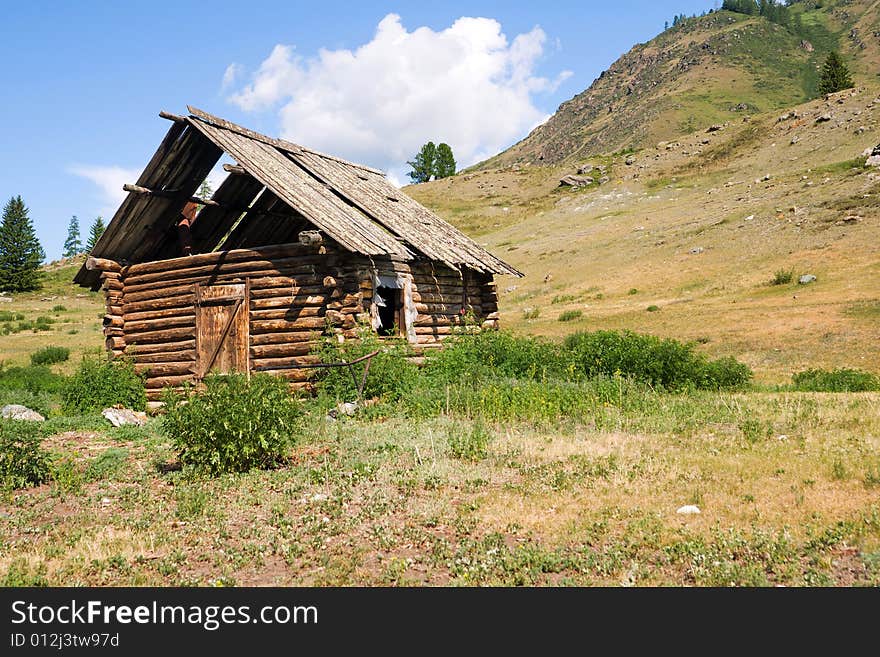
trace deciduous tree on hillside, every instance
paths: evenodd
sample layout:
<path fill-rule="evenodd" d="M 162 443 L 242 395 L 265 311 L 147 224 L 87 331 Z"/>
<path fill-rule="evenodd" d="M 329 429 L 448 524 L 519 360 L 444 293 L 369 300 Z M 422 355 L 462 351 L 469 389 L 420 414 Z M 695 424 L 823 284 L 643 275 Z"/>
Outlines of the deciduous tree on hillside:
<path fill-rule="evenodd" d="M 20 196 L 11 197 L 4 208 L 2 222 L 0 226 L 0 290 L 16 292 L 35 290 L 41 286 L 40 277 L 40 266 L 46 255 L 37 238 L 27 209 Z"/>

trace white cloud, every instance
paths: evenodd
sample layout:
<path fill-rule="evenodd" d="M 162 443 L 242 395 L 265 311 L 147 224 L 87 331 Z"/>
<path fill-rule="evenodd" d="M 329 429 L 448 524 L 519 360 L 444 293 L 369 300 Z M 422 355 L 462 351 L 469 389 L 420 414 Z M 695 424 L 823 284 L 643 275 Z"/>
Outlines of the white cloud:
<path fill-rule="evenodd" d="M 492 155 L 525 135 L 531 127 L 547 119 L 532 101 L 535 94 L 552 91 L 571 74 L 563 71 L 554 81 L 535 74 L 536 66 L 543 53 L 546 36 L 540 26 L 509 41 L 495 19 L 462 17 L 444 30 L 434 31 L 424 26 L 408 32 L 397 15 L 389 14 L 380 22 L 372 40 L 354 50 L 322 50 L 308 60 L 295 54 L 292 46 L 276 45 L 248 83 L 228 98 L 244 111 L 278 111 L 282 137 L 314 148 L 384 169 L 397 179 L 406 179 L 407 162 L 427 140 L 450 143 L 460 169 Z"/>
<path fill-rule="evenodd" d="M 221 92 L 225 92 L 236 83 L 244 71 L 244 67 L 241 65 L 236 63 L 232 63 L 227 66 L 224 72 L 221 84 Z"/>
<path fill-rule="evenodd" d="M 113 216 L 127 194 L 123 189 L 123 184 L 136 182 L 141 173 L 141 169 L 129 169 L 118 166 L 75 165 L 68 168 L 69 172 L 89 180 L 98 186 L 99 190 L 98 197 L 103 205 L 98 212 L 108 221 Z"/>

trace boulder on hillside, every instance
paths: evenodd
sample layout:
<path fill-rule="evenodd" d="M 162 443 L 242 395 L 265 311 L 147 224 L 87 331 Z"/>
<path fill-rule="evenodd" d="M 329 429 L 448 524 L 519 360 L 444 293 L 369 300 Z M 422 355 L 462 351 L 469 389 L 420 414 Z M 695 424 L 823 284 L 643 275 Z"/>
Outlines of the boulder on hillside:
<path fill-rule="evenodd" d="M 564 186 L 573 187 L 581 187 L 589 185 L 593 183 L 594 179 L 591 177 L 569 174 L 561 178 L 560 181 L 559 186 L 564 187 Z"/>
<path fill-rule="evenodd" d="M 806 274 L 799 277 L 798 282 L 801 285 L 806 285 L 816 281 L 817 277 L 811 274 Z"/>
<path fill-rule="evenodd" d="M 119 427 L 125 425 L 132 425 L 141 426 L 147 421 L 147 416 L 145 412 L 136 411 L 124 408 L 107 408 L 102 411 L 102 416 L 110 422 L 115 427 Z"/>
<path fill-rule="evenodd" d="M 0 416 L 7 419 L 33 421 L 43 421 L 46 419 L 39 413 L 22 405 L 16 404 L 10 404 L 3 406 L 0 410 Z"/>

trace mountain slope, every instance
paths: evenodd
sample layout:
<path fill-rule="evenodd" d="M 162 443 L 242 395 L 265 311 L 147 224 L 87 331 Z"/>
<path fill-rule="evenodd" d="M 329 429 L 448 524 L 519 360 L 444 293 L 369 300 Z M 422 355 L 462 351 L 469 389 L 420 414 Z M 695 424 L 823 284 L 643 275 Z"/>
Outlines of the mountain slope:
<path fill-rule="evenodd" d="M 629 148 L 637 148 L 686 134 L 702 126 L 795 105 L 815 96 L 819 69 L 830 48 L 842 50 L 859 82 L 876 83 L 880 51 L 880 3 L 876 0 L 802 1 L 791 5 L 802 26 L 799 34 L 761 18 L 723 11 L 687 20 L 645 44 L 638 44 L 607 69 L 588 89 L 560 106 L 555 114 L 518 144 L 473 168 L 497 168 L 517 163 L 556 164 Z"/>

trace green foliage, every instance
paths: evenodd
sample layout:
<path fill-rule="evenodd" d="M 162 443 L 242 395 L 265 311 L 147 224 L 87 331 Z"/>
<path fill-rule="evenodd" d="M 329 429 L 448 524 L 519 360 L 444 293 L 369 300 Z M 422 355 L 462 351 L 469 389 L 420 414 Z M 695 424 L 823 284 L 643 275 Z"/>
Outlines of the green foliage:
<path fill-rule="evenodd" d="M 103 234 L 106 228 L 102 217 L 98 216 L 92 224 L 90 228 L 88 240 L 86 244 L 85 250 L 87 253 L 91 253 L 99 239 Z"/>
<path fill-rule="evenodd" d="M 532 319 L 537 319 L 540 315 L 540 308 L 536 306 L 537 307 L 527 308 L 523 309 L 522 316 L 523 314 L 523 319 L 529 320 Z"/>
<path fill-rule="evenodd" d="M 634 288 L 632 288 L 628 291 L 628 295 L 634 295 L 638 294 L 638 289 Z"/>
<path fill-rule="evenodd" d="M 0 226 L 0 290 L 19 292 L 35 290 L 41 288 L 40 273 L 40 265 L 46 256 L 36 236 L 32 222 L 28 215 L 28 211 L 20 196 L 10 198 L 4 208 L 2 222 Z"/>
<path fill-rule="evenodd" d="M 841 58 L 836 51 L 831 51 L 828 55 L 823 66 L 819 83 L 819 94 L 825 94 L 834 93 L 854 86 L 849 70 Z"/>
<path fill-rule="evenodd" d="M 794 275 L 793 270 L 777 270 L 772 278 L 769 283 L 772 286 L 786 285 L 791 283 L 793 279 Z"/>
<path fill-rule="evenodd" d="M 19 312 L 5 311 L 0 311 L 0 321 L 7 322 L 24 320 L 25 315 Z"/>
<path fill-rule="evenodd" d="M 33 366 L 46 365 L 63 362 L 68 360 L 70 352 L 69 348 L 57 346 L 48 346 L 31 354 L 30 359 Z"/>
<path fill-rule="evenodd" d="M 43 429 L 37 422 L 0 419 L 0 487 L 15 489 L 41 484 L 50 478 L 51 466 L 50 455 L 40 446 L 43 435 Z"/>
<path fill-rule="evenodd" d="M 58 312 L 63 312 L 67 310 L 65 306 L 60 304 L 57 304 L 52 307 L 52 311 L 57 313 Z"/>
<path fill-rule="evenodd" d="M 447 440 L 450 454 L 455 458 L 475 462 L 485 459 L 488 454 L 488 446 L 492 436 L 482 423 L 478 422 L 466 428 L 456 424 L 449 429 Z"/>
<path fill-rule="evenodd" d="M 748 383 L 752 375 L 748 367 L 732 359 L 709 360 L 694 351 L 693 344 L 625 331 L 598 331 L 590 333 L 577 333 L 570 336 L 564 342 L 565 351 L 569 354 L 575 367 L 587 377 L 602 375 L 610 376 L 618 374 L 652 385 L 674 390 L 693 388 L 719 389 L 741 387 Z"/>
<path fill-rule="evenodd" d="M 794 389 L 799 391 L 820 392 L 849 392 L 880 391 L 880 377 L 865 371 L 854 369 L 841 368 L 829 371 L 821 369 L 810 369 L 797 373 L 792 377 Z"/>
<path fill-rule="evenodd" d="M 434 171 L 435 178 L 440 179 L 454 175 L 456 171 L 456 164 L 451 147 L 445 143 L 440 143 L 437 147 Z"/>
<path fill-rule="evenodd" d="M 407 174 L 414 183 L 422 183 L 430 180 L 435 171 L 435 162 L 437 154 L 437 150 L 435 144 L 430 141 L 423 145 L 413 161 L 408 161 L 407 164 L 412 167 L 412 171 Z"/>
<path fill-rule="evenodd" d="M 265 374 L 230 374 L 206 376 L 204 391 L 178 394 L 168 390 L 165 396 L 167 413 L 162 419 L 162 430 L 179 452 L 181 462 L 214 475 L 230 472 L 241 472 L 256 468 L 267 468 L 276 465 L 282 458 L 286 449 L 294 442 L 297 418 L 301 415 L 300 405 L 291 395 L 285 380 Z"/>
<path fill-rule="evenodd" d="M 56 394 L 62 391 L 65 384 L 65 377 L 54 373 L 47 367 L 40 365 L 34 365 L 27 367 L 15 367 L 7 368 L 0 362 L 0 390 L 25 390 L 35 393 L 44 393 Z"/>
<path fill-rule="evenodd" d="M 561 313 L 558 317 L 558 321 L 562 322 L 566 322 L 575 320 L 579 319 L 583 316 L 583 312 L 580 310 L 568 310 Z"/>
<path fill-rule="evenodd" d="M 75 256 L 83 251 L 79 222 L 77 216 L 73 215 L 70 220 L 66 239 L 63 246 L 62 257 L 69 258 Z"/>
<path fill-rule="evenodd" d="M 122 359 L 112 359 L 103 354 L 98 356 L 84 356 L 76 372 L 68 381 L 62 392 L 62 409 L 65 414 L 73 415 L 96 411 L 119 404 L 134 410 L 146 410 L 146 397 L 143 378 L 135 372 L 134 366 L 130 361 Z"/>
<path fill-rule="evenodd" d="M 329 336 L 320 344 L 315 352 L 323 363 L 350 362 L 375 351 L 380 352 L 371 359 L 362 396 L 366 399 L 379 397 L 386 401 L 398 400 L 415 384 L 418 377 L 418 368 L 407 360 L 409 346 L 404 338 L 380 338 L 370 329 L 364 326 L 359 339 L 350 339 L 340 344 L 335 336 Z M 352 401 L 357 399 L 357 391 L 351 370 L 347 367 L 319 368 L 314 375 L 320 393 L 338 401 Z M 351 366 L 360 384 L 366 362 L 362 362 Z"/>
<path fill-rule="evenodd" d="M 10 564 L 6 573 L 0 580 L 0 586 L 7 587 L 48 587 L 49 583 L 46 574 L 46 565 L 42 562 L 33 569 L 26 558 L 22 557 L 13 560 Z"/>
<path fill-rule="evenodd" d="M 124 448 L 117 448 L 111 447 L 99 454 L 95 459 L 90 462 L 85 471 L 85 478 L 90 481 L 105 479 L 110 478 L 122 468 L 128 456 L 128 450 Z"/>
<path fill-rule="evenodd" d="M 646 309 L 647 312 L 656 312 L 660 310 L 659 306 L 652 304 L 653 305 L 649 305 Z"/>

